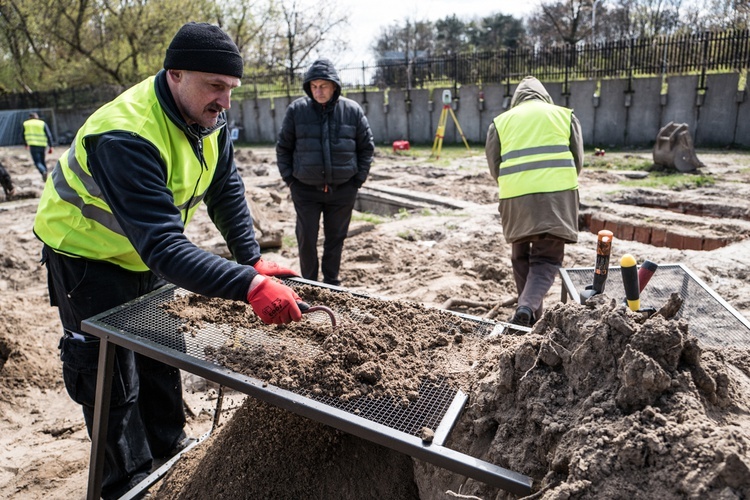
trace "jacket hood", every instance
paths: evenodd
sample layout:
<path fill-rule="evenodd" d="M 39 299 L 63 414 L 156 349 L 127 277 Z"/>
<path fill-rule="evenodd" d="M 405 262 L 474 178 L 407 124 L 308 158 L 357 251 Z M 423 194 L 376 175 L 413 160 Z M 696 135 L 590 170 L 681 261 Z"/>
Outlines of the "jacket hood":
<path fill-rule="evenodd" d="M 531 100 L 537 100 L 545 102 L 549 104 L 554 104 L 553 100 L 541 82 L 536 78 L 531 76 L 527 76 L 520 82 L 513 95 L 511 102 L 511 108 L 523 102 Z"/>
<path fill-rule="evenodd" d="M 332 62 L 327 59 L 319 59 L 312 63 L 312 64 L 306 73 L 303 85 L 303 89 L 308 97 L 313 98 L 310 88 L 310 82 L 319 79 L 331 81 L 336 85 L 336 88 L 330 102 L 335 102 L 339 97 L 341 93 L 341 83 L 337 72 Z"/>

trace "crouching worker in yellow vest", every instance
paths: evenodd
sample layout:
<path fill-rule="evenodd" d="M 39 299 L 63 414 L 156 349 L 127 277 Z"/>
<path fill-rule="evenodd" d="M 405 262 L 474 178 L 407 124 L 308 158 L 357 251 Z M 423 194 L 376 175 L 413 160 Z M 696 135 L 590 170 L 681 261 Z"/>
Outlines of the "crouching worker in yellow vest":
<path fill-rule="evenodd" d="M 203 23 L 187 23 L 176 33 L 166 52 L 163 70 L 128 90 L 92 114 L 78 132 L 70 148 L 62 154 L 43 191 L 33 229 L 43 243 L 42 258 L 47 267 L 51 305 L 57 305 L 64 333 L 60 343 L 64 382 L 71 398 L 82 406 L 87 429 L 92 432 L 99 340 L 79 330 L 82 320 L 143 295 L 169 282 L 199 294 L 249 303 L 257 316 L 265 323 L 288 323 L 302 319 L 296 292 L 269 276 L 297 276 L 296 272 L 262 259 L 245 196 L 244 184 L 236 168 L 225 113 L 243 74 L 243 59 L 231 38 L 217 26 Z M 168 458 L 186 446 L 185 418 L 179 369 L 117 347 L 101 495 L 106 499 L 120 497 L 148 475 L 155 459 Z M 201 249 L 186 238 L 184 229 L 204 201 L 210 217 L 224 238 L 235 260 L 229 260 Z"/>
<path fill-rule="evenodd" d="M 497 180 L 499 191 L 499 208 L 505 240 L 512 245 L 511 260 L 518 296 L 517 309 L 508 322 L 530 327 L 539 319 L 543 311 L 543 300 L 552 285 L 564 258 L 565 244 L 578 242 L 578 210 L 579 206 L 578 179 L 583 163 L 583 144 L 580 124 L 571 109 L 555 105 L 542 83 L 533 77 L 525 77 L 514 92 L 509 110 L 497 116 L 489 127 L 486 140 L 485 152 L 492 178 Z"/>

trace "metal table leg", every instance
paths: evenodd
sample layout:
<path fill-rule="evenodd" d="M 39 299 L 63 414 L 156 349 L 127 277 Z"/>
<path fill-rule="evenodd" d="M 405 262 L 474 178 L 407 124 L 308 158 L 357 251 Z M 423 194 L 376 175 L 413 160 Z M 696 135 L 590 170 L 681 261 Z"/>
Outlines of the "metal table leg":
<path fill-rule="evenodd" d="M 87 496 L 87 500 L 99 500 L 101 497 L 106 439 L 107 434 L 112 382 L 114 367 L 115 344 L 109 342 L 106 335 L 100 338 L 100 344 L 95 401 L 92 434 L 92 441 Z"/>

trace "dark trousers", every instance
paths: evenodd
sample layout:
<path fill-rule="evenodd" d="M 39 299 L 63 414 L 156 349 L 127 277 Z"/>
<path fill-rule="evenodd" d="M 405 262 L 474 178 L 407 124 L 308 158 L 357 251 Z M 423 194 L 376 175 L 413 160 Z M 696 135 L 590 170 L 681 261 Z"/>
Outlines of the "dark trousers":
<path fill-rule="evenodd" d="M 518 294 L 518 306 L 527 306 L 534 312 L 534 317 L 538 320 L 543 312 L 543 299 L 551 287 L 563 262 L 565 242 L 555 239 L 541 239 L 534 241 L 512 244 L 511 262 Z"/>
<path fill-rule="evenodd" d="M 149 474 L 153 458 L 166 456 L 182 436 L 186 420 L 183 406 L 180 370 L 117 346 L 116 348 L 109 420 L 106 439 L 104 473 L 102 488 L 102 498 L 118 498 L 137 484 Z M 99 348 L 99 339 L 79 331 L 81 321 L 158 288 L 165 283 L 149 272 L 141 273 L 131 272 L 111 264 L 61 255 L 44 246 L 43 258 L 48 270 L 48 286 L 52 305 L 57 306 L 64 331 L 60 344 L 64 383 L 71 398 L 82 407 L 85 422 L 90 436 L 92 431 Z M 73 337 L 73 333 L 84 336 L 83 340 Z"/>
<path fill-rule="evenodd" d="M 295 181 L 290 187 L 291 193 L 297 216 L 296 221 L 296 235 L 298 246 L 301 274 L 303 278 L 318 281 L 319 265 L 323 276 L 323 282 L 332 285 L 340 285 L 339 274 L 342 252 L 358 190 L 351 181 L 326 191 Z M 321 215 L 322 213 L 324 237 L 322 260 L 318 259 L 317 244 Z"/>
<path fill-rule="evenodd" d="M 44 180 L 46 180 L 47 173 L 46 160 L 46 152 L 47 148 L 42 146 L 30 146 L 29 148 L 34 165 L 38 169 Z"/>

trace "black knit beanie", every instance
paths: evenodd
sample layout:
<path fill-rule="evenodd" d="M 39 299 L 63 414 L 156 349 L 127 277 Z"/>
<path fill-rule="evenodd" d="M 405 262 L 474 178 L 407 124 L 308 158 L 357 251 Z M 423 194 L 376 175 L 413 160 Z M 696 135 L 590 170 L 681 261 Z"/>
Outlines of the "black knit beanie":
<path fill-rule="evenodd" d="M 164 69 L 178 69 L 220 74 L 242 78 L 243 74 L 244 63 L 237 47 L 230 37 L 220 27 L 206 23 L 189 22 L 182 26 L 172 40 L 166 52 L 164 63 Z"/>

